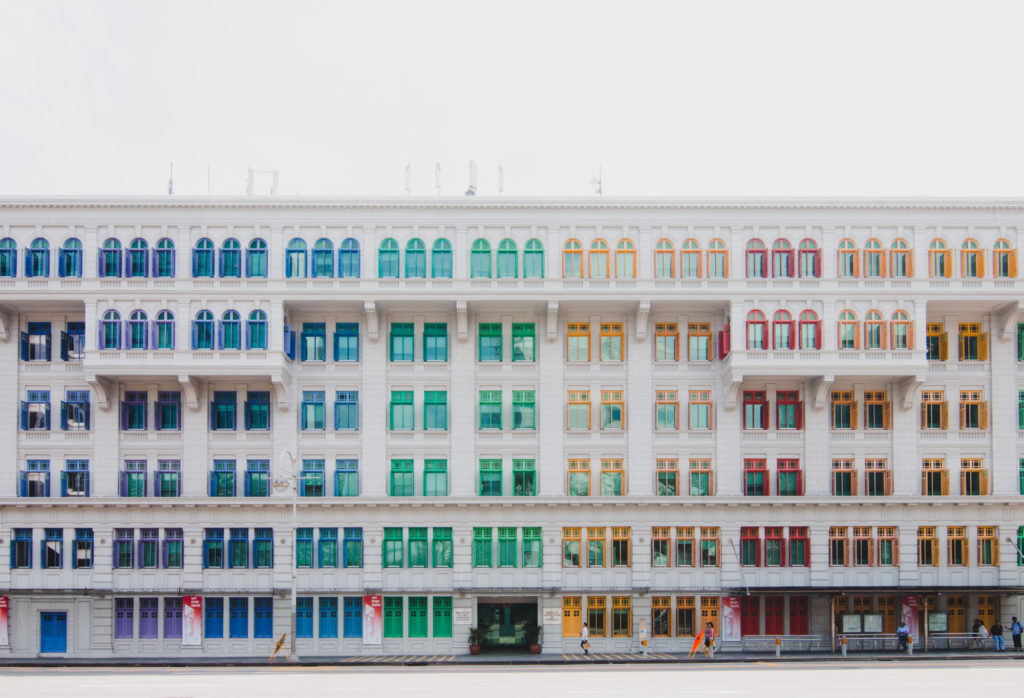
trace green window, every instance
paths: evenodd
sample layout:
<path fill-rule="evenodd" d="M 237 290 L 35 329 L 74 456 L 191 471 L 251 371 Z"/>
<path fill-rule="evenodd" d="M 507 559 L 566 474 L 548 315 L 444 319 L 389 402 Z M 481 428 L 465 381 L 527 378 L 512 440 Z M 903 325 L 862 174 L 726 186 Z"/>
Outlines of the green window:
<path fill-rule="evenodd" d="M 513 527 L 500 527 L 498 535 L 498 567 L 516 567 L 518 554 L 517 533 L 517 529 Z"/>
<path fill-rule="evenodd" d="M 536 496 L 536 468 L 534 459 L 515 459 L 513 462 L 513 496 Z"/>
<path fill-rule="evenodd" d="M 542 567 L 542 550 L 541 529 L 538 527 L 523 528 L 523 557 L 522 566 L 538 568 Z"/>
<path fill-rule="evenodd" d="M 427 567 L 428 558 L 427 545 L 427 528 L 409 528 L 408 557 L 408 567 Z"/>
<path fill-rule="evenodd" d="M 447 391 L 424 391 L 424 430 L 447 430 Z"/>
<path fill-rule="evenodd" d="M 424 323 L 424 341 L 423 345 L 424 361 L 431 362 L 445 362 L 448 360 L 447 343 L 447 327 L 446 323 Z"/>
<path fill-rule="evenodd" d="M 515 390 L 512 397 L 513 403 L 513 429 L 536 429 L 536 416 L 535 391 L 529 390 Z"/>
<path fill-rule="evenodd" d="M 391 390 L 390 413 L 390 426 L 391 430 L 414 430 L 414 416 L 413 391 L 399 391 Z"/>
<path fill-rule="evenodd" d="M 1019 391 L 1018 398 L 1018 429 L 1024 430 L 1024 391 Z"/>
<path fill-rule="evenodd" d="M 480 402 L 480 429 L 502 429 L 501 409 L 502 391 L 483 390 L 479 392 Z"/>
<path fill-rule="evenodd" d="M 471 255 L 470 278 L 487 278 L 491 277 L 491 248 L 489 242 L 483 239 L 478 239 L 473 242 L 471 250 Z"/>
<path fill-rule="evenodd" d="M 392 460 L 390 478 L 390 496 L 414 496 L 414 485 L 413 460 Z"/>
<path fill-rule="evenodd" d="M 382 566 L 386 568 L 391 567 L 403 567 L 403 537 L 401 528 L 385 528 L 384 533 Z"/>
<path fill-rule="evenodd" d="M 427 597 L 409 597 L 409 616 L 408 637 L 413 638 L 428 637 L 427 616 Z"/>
<path fill-rule="evenodd" d="M 338 528 L 321 528 L 319 531 L 318 551 L 319 567 L 335 568 L 338 567 Z"/>
<path fill-rule="evenodd" d="M 1022 556 L 1020 551 L 1024 551 L 1024 526 L 1019 526 L 1017 530 L 1016 541 L 1016 550 L 1018 551 L 1017 560 L 1017 566 L 1019 567 L 1024 566 L 1024 556 Z"/>
<path fill-rule="evenodd" d="M 448 638 L 452 637 L 452 597 L 433 597 L 432 601 L 433 607 L 433 636 L 437 638 Z"/>
<path fill-rule="evenodd" d="M 442 459 L 424 461 L 424 483 L 423 492 L 424 496 L 445 496 L 448 494 L 447 461 Z"/>
<path fill-rule="evenodd" d="M 343 544 L 344 548 L 344 567 L 358 568 L 362 567 L 363 552 L 362 547 L 362 528 L 345 528 Z"/>
<path fill-rule="evenodd" d="M 479 466 L 479 496 L 502 496 L 502 461 L 499 459 L 485 459 L 480 461 Z"/>
<path fill-rule="evenodd" d="M 450 568 L 453 566 L 452 543 L 452 528 L 434 528 L 432 532 L 433 537 L 432 544 L 432 566 L 436 568 Z"/>
<path fill-rule="evenodd" d="M 499 243 L 497 255 L 497 274 L 498 278 L 517 278 L 517 248 L 514 241 L 510 239 L 504 239 Z"/>
<path fill-rule="evenodd" d="M 512 362 L 523 361 L 531 362 L 536 361 L 536 350 L 535 327 L 535 323 L 514 323 L 512 326 Z"/>
<path fill-rule="evenodd" d="M 325 430 L 325 391 L 303 391 L 303 397 L 301 407 L 301 428 L 304 430 Z"/>
<path fill-rule="evenodd" d="M 540 240 L 536 239 L 531 239 L 526 244 L 523 257 L 523 274 L 524 278 L 542 278 L 544 275 L 543 250 L 543 246 Z"/>
<path fill-rule="evenodd" d="M 489 361 L 499 362 L 502 361 L 502 327 L 501 323 L 480 323 L 478 340 L 479 344 L 478 353 L 478 360 L 482 362 Z"/>
<path fill-rule="evenodd" d="M 1024 458 L 1019 460 L 1019 493 L 1024 495 Z"/>
<path fill-rule="evenodd" d="M 1016 338 L 1017 352 L 1017 362 L 1024 362 L 1024 323 L 1018 323 L 1017 326 Z"/>
<path fill-rule="evenodd" d="M 473 546 L 472 553 L 472 567 L 493 567 L 492 554 L 492 528 L 474 528 Z"/>
<path fill-rule="evenodd" d="M 340 496 L 344 497 L 353 496 L 358 496 L 359 492 L 359 482 L 358 461 L 353 459 L 336 459 L 335 482 L 335 496 Z"/>
<path fill-rule="evenodd" d="M 414 361 L 414 323 L 392 323 L 390 337 L 390 361 Z"/>
<path fill-rule="evenodd" d="M 313 565 L 313 528 L 298 528 L 296 531 L 296 566 L 300 568 L 311 568 Z"/>
<path fill-rule="evenodd" d="M 383 600 L 383 638 L 403 638 L 403 615 L 404 599 L 401 597 L 385 597 Z"/>

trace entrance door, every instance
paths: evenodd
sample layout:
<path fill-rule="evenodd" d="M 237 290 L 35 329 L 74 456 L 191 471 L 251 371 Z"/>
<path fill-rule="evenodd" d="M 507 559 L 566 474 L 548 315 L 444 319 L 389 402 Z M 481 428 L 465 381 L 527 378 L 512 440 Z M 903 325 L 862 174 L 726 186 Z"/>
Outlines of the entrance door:
<path fill-rule="evenodd" d="M 525 647 L 525 639 L 526 627 L 537 623 L 537 603 L 496 603 L 478 602 L 478 624 L 487 630 L 483 646 L 508 648 L 519 647 Z"/>
<path fill-rule="evenodd" d="M 794 596 L 789 598 L 789 634 L 794 635 L 807 635 L 809 626 L 808 619 L 808 597 L 804 596 Z"/>
<path fill-rule="evenodd" d="M 66 653 L 67 643 L 66 631 L 67 627 L 67 612 L 41 612 L 41 653 Z"/>
<path fill-rule="evenodd" d="M 760 634 L 760 597 L 752 596 L 743 596 L 741 599 L 741 636 L 754 635 Z"/>
<path fill-rule="evenodd" d="M 767 596 L 765 599 L 765 634 L 775 636 L 784 634 L 784 597 L 780 596 Z"/>

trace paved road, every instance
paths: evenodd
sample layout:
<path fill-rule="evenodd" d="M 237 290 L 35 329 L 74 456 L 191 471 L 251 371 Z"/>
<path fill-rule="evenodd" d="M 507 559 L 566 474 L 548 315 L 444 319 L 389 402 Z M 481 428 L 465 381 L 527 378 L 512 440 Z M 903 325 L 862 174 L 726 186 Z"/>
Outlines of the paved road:
<path fill-rule="evenodd" d="M 713 696 L 833 698 L 839 696 L 912 696 L 1019 695 L 1024 684 L 1024 666 L 1018 663 L 976 661 L 886 662 L 819 662 L 796 664 L 757 663 L 722 665 L 612 665 L 396 667 L 215 668 L 140 668 L 2 669 L 0 675 L 3 696 L 98 698 L 223 698 L 265 696 L 313 698 L 317 696 L 370 696 L 374 698 L 413 694 L 426 697 L 484 696 L 497 698 L 561 696 L 591 698 Z"/>

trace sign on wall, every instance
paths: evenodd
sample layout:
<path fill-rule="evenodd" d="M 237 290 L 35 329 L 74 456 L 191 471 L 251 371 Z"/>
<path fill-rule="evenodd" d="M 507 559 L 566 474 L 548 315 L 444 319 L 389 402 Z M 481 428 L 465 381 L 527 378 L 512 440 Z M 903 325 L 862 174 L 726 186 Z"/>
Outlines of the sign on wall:
<path fill-rule="evenodd" d="M 453 621 L 455 625 L 472 625 L 472 608 L 455 608 L 453 611 Z"/>
<path fill-rule="evenodd" d="M 720 636 L 723 641 L 733 641 L 741 639 L 741 601 L 740 597 L 734 596 L 729 596 L 721 598 L 721 623 Z"/>
<path fill-rule="evenodd" d="M 369 595 L 363 597 L 363 645 L 378 645 L 382 644 L 382 597 L 379 595 Z"/>
<path fill-rule="evenodd" d="M 562 620 L 562 609 L 557 607 L 545 607 L 543 610 L 543 625 L 560 625 Z"/>
<path fill-rule="evenodd" d="M 202 642 L 202 596 L 184 596 L 182 604 L 182 646 L 201 646 Z"/>
<path fill-rule="evenodd" d="M 9 615 L 9 598 L 6 596 L 0 596 L 0 646 L 5 646 L 9 645 L 8 621 Z"/>

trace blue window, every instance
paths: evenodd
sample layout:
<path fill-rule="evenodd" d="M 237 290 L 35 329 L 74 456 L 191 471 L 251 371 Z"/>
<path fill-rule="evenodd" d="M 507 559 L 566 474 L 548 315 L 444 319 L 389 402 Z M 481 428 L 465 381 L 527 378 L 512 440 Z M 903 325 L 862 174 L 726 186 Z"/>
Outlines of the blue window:
<path fill-rule="evenodd" d="M 255 607 L 254 638 L 271 638 L 273 635 L 273 597 L 258 597 L 254 599 L 255 603 Z"/>
<path fill-rule="evenodd" d="M 20 357 L 22 361 L 51 361 L 51 322 L 29 322 L 27 326 L 27 332 L 20 332 Z"/>
<path fill-rule="evenodd" d="M 89 460 L 66 460 L 65 469 L 61 477 L 61 497 L 88 497 L 90 493 Z"/>
<path fill-rule="evenodd" d="M 48 460 L 27 460 L 26 469 L 19 473 L 19 497 L 50 497 L 50 476 Z"/>
<path fill-rule="evenodd" d="M 446 238 L 439 238 L 433 243 L 431 255 L 431 272 L 432 278 L 452 278 L 453 261 L 452 256 L 452 245 Z"/>
<path fill-rule="evenodd" d="M 5 238 L 0 241 L 0 277 L 15 277 L 17 268 L 17 246 L 14 240 L 10 238 Z"/>
<path fill-rule="evenodd" d="M 228 568 L 247 568 L 249 563 L 248 548 L 248 528 L 231 528 L 227 558 Z"/>
<path fill-rule="evenodd" d="M 80 528 L 75 530 L 75 536 L 73 554 L 71 562 L 73 569 L 89 569 L 93 568 L 94 551 L 94 540 L 93 529 L 89 528 Z"/>
<path fill-rule="evenodd" d="M 121 243 L 116 239 L 110 238 L 105 240 L 99 254 L 98 267 L 98 275 L 101 277 L 117 277 L 121 276 L 122 262 L 122 250 Z"/>
<path fill-rule="evenodd" d="M 334 273 L 333 265 L 334 263 L 334 257 L 333 246 L 330 240 L 325 238 L 321 238 L 314 243 L 312 255 L 312 277 L 317 278 L 328 278 L 333 277 Z"/>
<path fill-rule="evenodd" d="M 75 390 L 68 390 L 66 394 L 66 400 L 61 402 L 61 429 L 68 431 L 82 431 L 90 429 L 90 410 L 89 391 Z"/>
<path fill-rule="evenodd" d="M 209 473 L 209 496 L 214 497 L 235 497 L 235 489 L 236 462 L 233 460 L 214 460 L 213 470 Z"/>
<path fill-rule="evenodd" d="M 208 310 L 201 310 L 196 315 L 195 319 L 192 324 L 192 350 L 207 349 L 213 349 L 214 345 L 214 328 L 215 324 L 212 312 Z"/>
<path fill-rule="evenodd" d="M 246 348 L 267 350 L 267 317 L 265 312 L 261 310 L 254 310 L 249 315 L 246 330 Z"/>
<path fill-rule="evenodd" d="M 60 250 L 58 257 L 58 273 L 60 277 L 71 277 L 80 278 L 83 272 L 82 255 L 82 243 L 76 238 L 68 238 Z"/>
<path fill-rule="evenodd" d="M 299 496 L 308 497 L 321 497 L 325 495 L 324 478 L 325 480 L 325 464 L 323 459 L 305 459 L 303 461 L 298 490 Z"/>
<path fill-rule="evenodd" d="M 234 310 L 228 310 L 223 313 L 221 320 L 219 329 L 218 346 L 221 349 L 241 349 L 241 325 L 240 316 L 238 312 Z"/>
<path fill-rule="evenodd" d="M 359 430 L 358 391 L 336 391 L 335 414 L 335 430 Z"/>
<path fill-rule="evenodd" d="M 336 323 L 336 327 L 334 335 L 334 361 L 359 361 L 359 327 L 357 323 Z"/>
<path fill-rule="evenodd" d="M 300 357 L 301 361 L 325 361 L 325 323 L 303 323 L 300 341 Z"/>
<path fill-rule="evenodd" d="M 144 350 L 148 348 L 148 318 L 146 313 L 142 310 L 133 310 L 129 316 L 125 340 L 125 347 L 129 349 Z"/>
<path fill-rule="evenodd" d="M 343 635 L 347 638 L 362 638 L 362 597 L 344 597 L 343 606 L 344 617 L 343 624 Z"/>
<path fill-rule="evenodd" d="M 158 241 L 153 259 L 153 276 L 157 278 L 174 278 L 176 269 L 174 242 L 166 237 Z"/>
<path fill-rule="evenodd" d="M 59 569 L 63 567 L 63 529 L 57 528 L 46 528 L 44 532 L 44 538 L 41 542 L 40 559 L 40 566 L 44 569 Z"/>
<path fill-rule="evenodd" d="M 237 429 L 236 409 L 237 405 L 236 391 L 215 391 L 213 401 L 210 407 L 210 430 L 233 430 Z"/>
<path fill-rule="evenodd" d="M 303 278 L 307 276 L 306 253 L 307 249 L 306 244 L 302 239 L 295 238 L 288 243 L 286 255 L 286 268 L 285 270 L 287 278 Z"/>
<path fill-rule="evenodd" d="M 399 264 L 399 246 L 397 241 L 392 238 L 387 238 L 381 242 L 378 254 L 378 274 L 379 278 L 398 278 L 400 269 Z"/>
<path fill-rule="evenodd" d="M 271 528 L 254 528 L 252 563 L 253 568 L 260 569 L 269 569 L 273 568 L 273 532 Z"/>
<path fill-rule="evenodd" d="M 205 612 L 204 637 L 211 639 L 223 639 L 224 625 L 223 619 L 224 613 L 224 602 L 223 598 L 213 597 L 204 597 Z"/>
<path fill-rule="evenodd" d="M 44 431 L 50 429 L 50 392 L 43 390 L 30 390 L 27 394 L 27 400 L 21 402 L 20 417 L 20 425 L 22 430 L 31 431 Z"/>
<path fill-rule="evenodd" d="M 247 461 L 247 466 L 245 484 L 245 497 L 264 497 L 269 496 L 269 460 L 251 459 Z"/>
<path fill-rule="evenodd" d="M 418 238 L 412 238 L 407 242 L 406 249 L 406 257 L 405 274 L 407 278 L 426 278 L 426 249 L 422 240 Z"/>
<path fill-rule="evenodd" d="M 390 361 L 414 361 L 414 323 L 398 323 L 396 322 L 391 324 L 390 337 Z"/>
<path fill-rule="evenodd" d="M 228 238 L 223 244 L 220 250 L 219 265 L 219 276 L 223 278 L 237 278 L 241 277 L 241 252 L 240 243 L 235 238 Z"/>
<path fill-rule="evenodd" d="M 99 341 L 99 349 L 120 349 L 121 329 L 121 318 L 119 312 L 115 310 L 108 310 L 104 314 L 100 324 Z"/>
<path fill-rule="evenodd" d="M 358 496 L 359 492 L 359 482 L 358 461 L 354 459 L 336 459 L 335 482 L 335 496 Z"/>
<path fill-rule="evenodd" d="M 127 460 L 123 471 L 121 471 L 119 478 L 119 497 L 146 497 L 146 481 L 147 461 L 143 460 Z"/>
<path fill-rule="evenodd" d="M 158 497 L 177 497 L 181 496 L 181 466 L 179 460 L 162 460 L 158 460 L 158 469 L 155 474 L 154 483 L 153 496 Z"/>
<path fill-rule="evenodd" d="M 269 430 L 269 417 L 270 413 L 269 408 L 270 396 L 269 391 L 248 391 L 246 400 L 244 404 L 244 428 L 247 430 Z"/>
<path fill-rule="evenodd" d="M 154 421 L 156 430 L 179 430 L 181 427 L 180 414 L 181 416 L 181 395 L 180 391 L 159 391 L 157 400 L 155 404 Z"/>
<path fill-rule="evenodd" d="M 229 637 L 233 639 L 243 639 L 248 637 L 248 613 L 249 599 L 246 597 L 231 597 L 229 600 L 230 618 L 229 627 Z"/>
<path fill-rule="evenodd" d="M 83 359 L 85 351 L 85 323 L 78 321 L 67 321 L 66 331 L 62 331 L 61 336 L 61 358 L 66 361 Z"/>
<path fill-rule="evenodd" d="M 324 418 L 325 400 L 325 391 L 303 391 L 301 410 L 301 430 L 325 430 Z"/>
<path fill-rule="evenodd" d="M 319 637 L 323 639 L 338 638 L 338 601 L 337 597 L 319 597 Z"/>
<path fill-rule="evenodd" d="M 214 244 L 209 238 L 202 238 L 197 243 L 193 250 L 192 269 L 192 276 L 195 278 L 212 278 L 214 275 Z"/>
<path fill-rule="evenodd" d="M 158 312 L 154 325 L 153 340 L 153 345 L 156 350 L 173 350 L 175 346 L 174 336 L 175 334 L 175 322 L 173 313 L 169 310 L 164 309 Z"/>
<path fill-rule="evenodd" d="M 120 426 L 123 431 L 147 430 L 147 403 L 148 395 L 146 391 L 127 391 L 121 404 L 120 417 Z"/>
<path fill-rule="evenodd" d="M 204 530 L 203 553 L 203 568 L 224 568 L 224 528 L 208 528 Z"/>
<path fill-rule="evenodd" d="M 345 528 L 343 542 L 343 566 L 347 568 L 361 568 L 363 563 L 363 543 L 362 528 Z"/>
<path fill-rule="evenodd" d="M 358 241 L 352 238 L 347 238 L 341 244 L 339 248 L 338 259 L 338 276 L 342 278 L 358 278 L 360 275 L 360 253 Z"/>
<path fill-rule="evenodd" d="M 292 330 L 289 324 L 285 322 L 284 327 L 284 351 L 287 357 L 291 360 L 295 359 L 296 332 Z"/>
<path fill-rule="evenodd" d="M 147 242 L 140 238 L 135 238 L 129 245 L 125 275 L 127 277 L 146 277 L 149 272 L 149 251 Z"/>
<path fill-rule="evenodd" d="M 48 242 L 43 238 L 35 238 L 26 251 L 25 258 L 25 276 L 30 278 L 37 277 L 49 277 L 49 266 L 50 258 Z"/>
<path fill-rule="evenodd" d="M 134 565 L 134 529 L 115 529 L 113 544 L 113 558 L 112 565 L 114 569 L 131 569 Z"/>
<path fill-rule="evenodd" d="M 267 244 L 263 239 L 258 238 L 251 240 L 248 246 L 246 256 L 246 277 L 266 278 L 268 273 L 268 259 Z"/>
<path fill-rule="evenodd" d="M 296 600 L 296 638 L 313 638 L 313 597 L 298 597 Z"/>
<path fill-rule="evenodd" d="M 32 568 L 32 529 L 28 528 L 15 528 L 13 531 L 13 537 L 10 542 L 10 569 L 28 569 Z"/>

